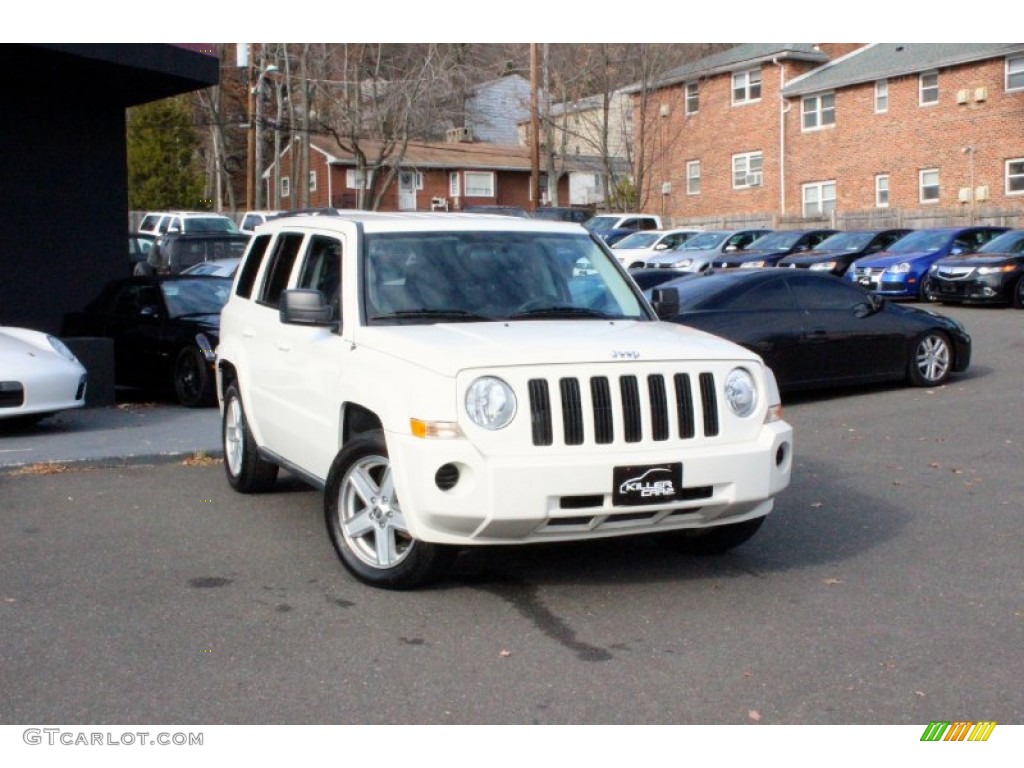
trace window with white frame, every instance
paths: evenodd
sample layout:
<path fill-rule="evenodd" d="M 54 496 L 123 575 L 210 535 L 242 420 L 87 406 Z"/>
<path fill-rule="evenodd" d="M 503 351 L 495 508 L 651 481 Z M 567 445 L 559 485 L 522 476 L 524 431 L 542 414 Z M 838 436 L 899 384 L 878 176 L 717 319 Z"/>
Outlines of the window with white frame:
<path fill-rule="evenodd" d="M 938 103 L 939 99 L 938 72 L 922 73 L 919 77 L 919 105 L 929 105 Z"/>
<path fill-rule="evenodd" d="M 1010 159 L 1006 163 L 1006 195 L 1013 195 L 1024 194 L 1024 158 Z"/>
<path fill-rule="evenodd" d="M 743 104 L 758 101 L 761 97 L 761 72 L 760 68 L 734 73 L 732 77 L 732 105 Z"/>
<path fill-rule="evenodd" d="M 761 186 L 763 179 L 762 175 L 763 157 L 761 151 L 732 155 L 733 188 L 738 189 Z"/>
<path fill-rule="evenodd" d="M 830 93 L 806 96 L 802 100 L 802 126 L 804 131 L 817 130 L 835 124 L 835 93 Z"/>
<path fill-rule="evenodd" d="M 875 207 L 889 207 L 889 174 L 877 174 L 875 177 Z"/>
<path fill-rule="evenodd" d="M 309 191 L 314 193 L 317 189 L 317 171 L 313 170 L 309 172 Z"/>
<path fill-rule="evenodd" d="M 282 198 L 286 198 L 290 196 L 290 178 L 287 176 L 282 176 L 280 180 L 280 194 Z"/>
<path fill-rule="evenodd" d="M 451 197 L 456 198 L 460 196 L 460 179 L 458 171 L 449 173 L 449 194 Z"/>
<path fill-rule="evenodd" d="M 1024 56 L 1006 58 L 1006 76 L 1005 89 L 1008 91 L 1024 89 Z"/>
<path fill-rule="evenodd" d="M 465 193 L 466 197 L 495 197 L 495 177 L 494 172 L 464 171 L 465 185 Z"/>
<path fill-rule="evenodd" d="M 880 80 L 875 82 L 874 93 L 874 109 L 875 113 L 887 113 L 889 104 L 889 87 L 888 80 Z"/>
<path fill-rule="evenodd" d="M 346 169 L 346 187 L 349 189 L 368 189 L 368 175 L 364 170 L 354 169 Z"/>
<path fill-rule="evenodd" d="M 686 193 L 689 195 L 696 195 L 700 194 L 700 160 L 695 160 L 686 162 Z"/>
<path fill-rule="evenodd" d="M 685 114 L 688 115 L 696 114 L 699 110 L 699 84 L 695 82 L 685 84 Z"/>
<path fill-rule="evenodd" d="M 919 171 L 919 177 L 920 203 L 935 203 L 939 201 L 940 194 L 939 173 L 938 169 L 928 169 Z"/>
<path fill-rule="evenodd" d="M 825 181 L 810 183 L 802 185 L 803 211 L 803 216 L 807 218 L 831 215 L 835 208 L 836 198 L 836 181 Z"/>

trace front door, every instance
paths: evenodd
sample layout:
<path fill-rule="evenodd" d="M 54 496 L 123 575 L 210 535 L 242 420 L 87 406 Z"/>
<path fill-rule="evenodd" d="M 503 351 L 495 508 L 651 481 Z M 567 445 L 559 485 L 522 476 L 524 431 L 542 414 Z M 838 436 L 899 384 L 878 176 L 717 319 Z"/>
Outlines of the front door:
<path fill-rule="evenodd" d="M 417 208 L 416 193 L 416 172 L 404 171 L 399 173 L 399 210 L 408 211 L 415 211 Z"/>

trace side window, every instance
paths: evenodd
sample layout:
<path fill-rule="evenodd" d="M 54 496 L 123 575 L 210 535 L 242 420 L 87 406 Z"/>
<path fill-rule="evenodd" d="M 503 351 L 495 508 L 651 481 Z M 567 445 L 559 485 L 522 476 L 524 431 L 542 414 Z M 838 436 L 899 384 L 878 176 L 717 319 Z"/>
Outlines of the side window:
<path fill-rule="evenodd" d="M 640 230 L 650 230 L 657 229 L 657 223 L 652 219 L 642 219 L 640 222 Z"/>
<path fill-rule="evenodd" d="M 864 293 L 851 284 L 841 281 L 808 275 L 796 277 L 787 276 L 800 308 L 809 311 L 838 311 L 851 310 L 865 301 Z"/>
<path fill-rule="evenodd" d="M 338 239 L 315 234 L 310 240 L 296 287 L 320 290 L 327 302 L 332 304 L 337 312 L 340 308 L 340 286 L 342 245 Z"/>
<path fill-rule="evenodd" d="M 796 303 L 786 282 L 782 278 L 759 283 L 743 293 L 733 298 L 725 308 L 746 311 L 792 311 L 797 309 Z"/>
<path fill-rule="evenodd" d="M 623 221 L 620 228 L 623 229 L 633 230 L 635 231 L 639 229 L 639 223 L 637 219 L 628 219 Z"/>
<path fill-rule="evenodd" d="M 270 239 L 270 235 L 262 235 L 253 239 L 249 249 L 249 253 L 242 267 L 235 292 L 239 297 L 250 298 L 256 278 L 263 261 Z"/>
<path fill-rule="evenodd" d="M 259 299 L 260 303 L 277 308 L 281 292 L 286 288 L 293 267 L 299 252 L 304 236 L 300 233 L 282 233 L 276 242 L 265 273 L 262 289 Z"/>

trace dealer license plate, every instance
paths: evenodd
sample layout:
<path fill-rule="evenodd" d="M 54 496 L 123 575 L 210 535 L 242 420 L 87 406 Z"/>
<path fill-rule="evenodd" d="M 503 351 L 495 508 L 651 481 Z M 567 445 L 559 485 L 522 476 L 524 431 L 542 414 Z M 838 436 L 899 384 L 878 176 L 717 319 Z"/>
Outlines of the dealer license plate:
<path fill-rule="evenodd" d="M 615 467 L 613 471 L 613 504 L 618 506 L 656 504 L 676 501 L 682 497 L 682 464 L 678 462 L 664 464 L 623 466 Z"/>

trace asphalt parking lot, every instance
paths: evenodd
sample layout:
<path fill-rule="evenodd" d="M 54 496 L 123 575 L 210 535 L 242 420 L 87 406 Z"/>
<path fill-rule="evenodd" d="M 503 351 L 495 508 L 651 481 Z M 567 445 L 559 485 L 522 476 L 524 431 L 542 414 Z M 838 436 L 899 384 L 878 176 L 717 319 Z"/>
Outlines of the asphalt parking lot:
<path fill-rule="evenodd" d="M 891 386 L 787 398 L 786 417 L 795 427 L 796 459 L 793 481 L 760 534 L 743 547 L 719 559 L 684 558 L 645 538 L 573 545 L 475 550 L 462 555 L 451 578 L 435 589 L 396 594 L 367 588 L 350 578 L 335 558 L 323 526 L 321 495 L 286 477 L 273 494 L 249 498 L 232 493 L 210 445 L 147 457 L 144 453 L 78 464 L 52 458 L 30 463 L 7 458 L 0 482 L 5 524 L 0 531 L 0 715 L 1 723 L 439 723 L 926 724 L 935 719 L 1021 722 L 1024 717 L 1024 548 L 1020 533 L 1024 437 L 1019 426 L 1024 375 L 1024 313 L 1008 309 L 940 308 L 965 321 L 975 341 L 972 369 L 936 390 Z M 217 414 L 187 411 L 204 425 L 195 432 L 217 435 Z M 15 444 L 0 437 L 0 451 Z"/>

